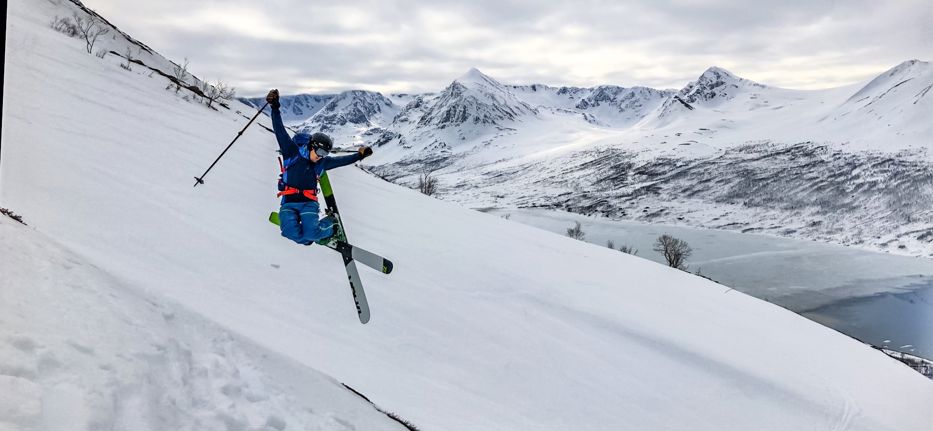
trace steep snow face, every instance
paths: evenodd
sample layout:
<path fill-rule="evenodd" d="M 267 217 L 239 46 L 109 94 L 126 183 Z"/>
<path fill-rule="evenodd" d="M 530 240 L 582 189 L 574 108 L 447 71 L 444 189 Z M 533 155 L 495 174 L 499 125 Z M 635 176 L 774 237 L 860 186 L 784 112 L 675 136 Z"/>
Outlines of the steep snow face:
<path fill-rule="evenodd" d="M 390 126 L 374 139 L 373 144 L 383 149 L 383 156 L 405 163 L 418 161 L 445 163 L 445 159 L 453 155 L 473 152 L 479 146 L 494 142 L 503 136 L 514 134 L 516 129 L 520 128 L 534 120 L 538 120 L 538 109 L 520 99 L 505 86 L 478 71 L 474 68 L 453 82 L 438 95 L 430 94 L 411 96 L 408 102 L 398 113 Z"/>
<path fill-rule="evenodd" d="M 569 119 L 577 115 L 582 116 L 588 123 L 605 127 L 623 128 L 631 125 L 645 117 L 666 100 L 674 91 L 660 90 L 644 87 L 634 87 L 628 88 L 611 85 L 603 85 L 590 88 L 572 87 L 554 87 L 538 84 L 531 85 L 513 85 L 507 87 L 521 99 L 540 109 L 551 109 Z"/>
<path fill-rule="evenodd" d="M 670 96 L 664 103 L 658 115 L 659 118 L 672 117 L 685 114 L 699 107 L 717 107 L 733 99 L 739 94 L 744 92 L 762 90 L 766 88 L 765 86 L 743 78 L 738 77 L 724 69 L 713 66 L 708 69 L 696 80 L 689 83 L 675 94 Z"/>
<path fill-rule="evenodd" d="M 874 138 L 880 141 L 893 133 L 903 139 L 918 140 L 929 139 L 933 134 L 933 93 L 933 66 L 928 62 L 909 60 L 881 74 L 863 87 L 830 113 L 820 120 L 826 127 L 843 132 L 857 131 L 863 138 Z"/>
<path fill-rule="evenodd" d="M 342 92 L 332 99 L 302 125 L 305 128 L 319 129 L 326 132 L 342 126 L 350 125 L 354 127 L 368 128 L 387 125 L 396 114 L 398 109 L 391 100 L 376 92 L 357 90 Z"/>
<path fill-rule="evenodd" d="M 531 84 L 529 85 L 508 85 L 507 87 L 510 91 L 521 99 L 534 106 L 550 108 L 573 109 L 578 100 L 583 97 L 588 93 L 589 89 L 576 87 L 556 87 L 540 84 Z"/>
<path fill-rule="evenodd" d="M 584 98 L 594 90 L 590 88 L 574 87 L 556 87 L 540 84 L 533 84 L 529 85 L 510 85 L 506 87 L 523 100 L 534 106 L 553 108 L 569 109 L 574 109 L 580 99 Z"/>
<path fill-rule="evenodd" d="M 297 129 L 309 132 L 315 132 L 319 131 L 329 134 L 334 140 L 336 146 L 343 147 L 370 144 L 375 138 L 383 133 L 385 127 L 389 125 L 400 109 L 391 99 L 376 92 L 357 90 L 340 93 L 327 102 L 323 107 L 310 118 L 296 125 Z M 396 97 L 400 101 L 404 101 L 405 97 Z"/>
<path fill-rule="evenodd" d="M 928 84 L 927 79 L 931 73 L 931 63 L 914 59 L 906 61 L 888 70 L 872 80 L 850 98 L 847 102 L 857 101 L 862 102 L 866 105 L 877 101 L 896 88 L 914 79 L 919 81 L 913 85 L 918 85 L 923 89 L 928 89 Z M 918 102 L 926 93 L 921 94 L 919 92 L 913 102 Z"/>
<path fill-rule="evenodd" d="M 44 25 L 48 28 L 51 23 L 61 18 L 70 21 L 75 13 L 86 20 L 90 19 L 97 21 L 94 28 L 98 28 L 108 31 L 98 38 L 92 48 L 93 54 L 110 58 L 115 58 L 111 51 L 118 53 L 117 58 L 125 59 L 128 54 L 133 60 L 143 63 L 145 66 L 127 62 L 123 60 L 131 69 L 142 68 L 148 73 L 155 72 L 165 75 L 173 75 L 176 68 L 182 68 L 179 64 L 163 56 L 142 42 L 137 40 L 121 30 L 102 16 L 85 6 L 78 0 L 46 0 L 58 9 L 59 15 L 49 16 Z M 189 71 L 185 75 L 183 80 L 185 84 L 199 88 L 204 82 Z M 84 39 L 76 35 L 75 40 L 84 43 Z"/>
<path fill-rule="evenodd" d="M 42 234 L 0 215 L 0 344 L 0 429 L 31 430 L 86 430 L 107 429 L 146 430 L 327 429 L 352 426 L 358 429 L 402 430 L 406 429 L 375 409 L 373 405 L 347 389 L 332 378 L 233 334 L 159 295 L 149 295 L 111 275 Z"/>
<path fill-rule="evenodd" d="M 593 89 L 575 105 L 576 109 L 584 110 L 595 116 L 603 122 L 614 127 L 622 127 L 633 124 L 645 117 L 669 98 L 672 92 L 643 87 L 626 88 L 614 86 L 600 86 Z"/>
<path fill-rule="evenodd" d="M 708 69 L 695 81 L 689 84 L 677 93 L 678 95 L 688 103 L 692 104 L 710 102 L 717 102 L 721 103 L 735 97 L 736 93 L 742 90 L 755 89 L 763 89 L 765 86 L 743 78 L 739 78 L 727 70 L 715 66 Z"/>
<path fill-rule="evenodd" d="M 440 129 L 470 124 L 474 127 L 507 126 L 524 116 L 537 114 L 537 109 L 520 100 L 504 86 L 473 67 L 465 74 L 450 84 L 445 90 L 441 92 L 432 105 L 419 120 L 418 127 L 434 127 Z"/>
<path fill-rule="evenodd" d="M 280 110 L 284 123 L 289 126 L 295 126 L 299 125 L 307 120 L 323 108 L 330 101 L 337 95 L 321 95 L 300 94 L 296 95 L 280 95 Z M 258 97 L 256 98 L 240 98 L 239 100 L 248 105 L 258 108 L 265 104 L 265 97 Z M 271 115 L 271 108 L 267 107 L 264 111 L 267 115 Z"/>

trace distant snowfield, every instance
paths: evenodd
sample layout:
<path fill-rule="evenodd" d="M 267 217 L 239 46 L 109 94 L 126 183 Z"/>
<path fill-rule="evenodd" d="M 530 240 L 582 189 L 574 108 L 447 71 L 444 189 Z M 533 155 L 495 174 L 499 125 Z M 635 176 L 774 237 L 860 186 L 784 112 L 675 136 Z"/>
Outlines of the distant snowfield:
<path fill-rule="evenodd" d="M 200 187 L 192 188 L 194 180 L 247 121 L 242 115 L 184 101 L 144 70 L 124 71 L 112 55 L 102 60 L 83 52 L 84 45 L 47 28 L 53 15 L 70 16 L 69 2 L 13 0 L 10 5 L 6 62 L 5 102 L 0 190 L 1 204 L 23 215 L 34 231 L 2 223 L 2 305 L 16 310 L 0 314 L 0 365 L 0 379 L 23 396 L 0 406 L 0 422 L 7 428 L 41 427 L 36 411 L 48 406 L 68 418 L 72 429 L 95 429 L 95 423 L 71 419 L 80 415 L 120 424 L 137 406 L 101 403 L 122 385 L 145 381 L 159 390 L 137 399 L 155 419 L 129 425 L 134 429 L 222 429 L 251 427 L 292 428 L 371 429 L 360 415 L 324 412 L 361 407 L 344 404 L 334 382 L 312 370 L 316 369 L 363 392 L 377 404 L 427 430 L 540 430 L 665 429 L 724 430 L 930 430 L 933 384 L 919 374 L 867 346 L 785 310 L 680 271 L 423 196 L 349 167 L 331 173 L 351 241 L 393 259 L 397 269 L 389 276 L 362 270 L 374 320 L 359 325 L 338 255 L 324 248 L 295 246 L 264 220 L 275 204 L 274 183 L 277 173 L 272 134 L 251 127 Z M 60 361 L 59 376 L 41 358 L 49 353 Z M 193 371 L 192 387 L 178 386 L 190 364 Z M 249 402 L 253 390 L 270 395 L 266 401 Z M 121 361 L 118 355 L 147 354 L 142 360 Z M 231 424 L 215 412 L 236 410 Z M 55 378 L 77 383 L 58 391 Z M 49 237 L 70 252 L 51 247 L 42 237 Z M 298 404 L 312 408 L 308 415 L 294 409 Z M 73 288 L 67 283 L 81 279 L 85 287 Z M 84 381 L 84 370 L 101 369 Z"/>

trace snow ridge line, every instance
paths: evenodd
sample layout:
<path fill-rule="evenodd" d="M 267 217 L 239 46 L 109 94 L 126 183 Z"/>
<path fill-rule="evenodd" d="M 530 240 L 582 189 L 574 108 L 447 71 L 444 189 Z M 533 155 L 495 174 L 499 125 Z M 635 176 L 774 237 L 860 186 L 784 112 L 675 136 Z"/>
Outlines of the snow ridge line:
<path fill-rule="evenodd" d="M 410 431 L 419 431 L 419 429 L 409 422 L 401 418 L 397 415 L 393 413 L 387 411 L 381 408 L 370 400 L 370 399 L 360 392 L 345 383 L 340 382 L 344 387 L 369 403 L 377 410 L 396 422 L 400 424 Z"/>

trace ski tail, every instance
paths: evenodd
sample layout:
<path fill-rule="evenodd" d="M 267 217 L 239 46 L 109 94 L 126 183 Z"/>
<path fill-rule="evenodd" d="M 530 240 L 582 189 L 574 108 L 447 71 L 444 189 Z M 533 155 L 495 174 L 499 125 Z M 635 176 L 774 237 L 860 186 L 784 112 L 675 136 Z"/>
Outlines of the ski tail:
<path fill-rule="evenodd" d="M 393 264 L 390 260 L 364 249 L 347 243 L 345 247 L 349 248 L 349 252 L 353 259 L 364 265 L 381 272 L 385 274 L 390 274 L 393 268 Z M 340 246 L 338 245 L 336 250 L 340 251 Z"/>
<path fill-rule="evenodd" d="M 368 302 L 362 286 L 362 282 L 354 260 L 345 258 L 344 261 L 349 283 L 358 314 L 359 319 L 362 324 L 366 324 L 370 319 L 370 312 Z"/>

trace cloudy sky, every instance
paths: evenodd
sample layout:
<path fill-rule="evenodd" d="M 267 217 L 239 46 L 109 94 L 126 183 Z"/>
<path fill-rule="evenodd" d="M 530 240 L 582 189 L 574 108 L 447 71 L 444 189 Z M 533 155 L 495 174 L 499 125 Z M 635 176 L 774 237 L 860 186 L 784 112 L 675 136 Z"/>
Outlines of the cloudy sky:
<path fill-rule="evenodd" d="M 741 76 L 770 85 L 803 89 L 832 87 L 868 79 L 907 59 L 933 60 L 933 0 L 797 0 L 775 1 L 720 0 L 516 1 L 507 0 L 419 1 L 188 0 L 135 0 L 130 7 L 125 0 L 82 0 L 87 5 L 130 34 L 176 62 L 188 56 L 191 70 L 202 79 L 224 79 L 237 87 L 239 96 L 256 96 L 275 86 L 285 93 L 324 93 L 355 89 L 395 92 L 438 91 L 473 66 L 504 83 L 589 86 L 601 84 L 679 88 L 714 64 Z"/>

